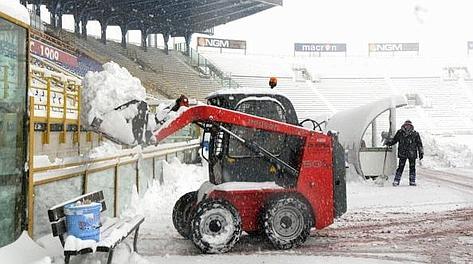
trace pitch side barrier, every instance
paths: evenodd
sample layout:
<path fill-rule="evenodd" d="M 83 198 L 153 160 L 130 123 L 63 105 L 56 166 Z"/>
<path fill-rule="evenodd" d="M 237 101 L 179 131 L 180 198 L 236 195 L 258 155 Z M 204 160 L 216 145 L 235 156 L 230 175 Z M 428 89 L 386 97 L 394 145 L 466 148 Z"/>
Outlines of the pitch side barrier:
<path fill-rule="evenodd" d="M 191 140 L 186 142 L 170 143 L 146 148 L 142 152 L 131 150 L 124 151 L 115 155 L 101 158 L 91 159 L 66 164 L 40 167 L 33 167 L 32 172 L 33 181 L 30 187 L 28 200 L 32 201 L 28 209 L 29 215 L 28 231 L 36 238 L 49 234 L 47 209 L 62 201 L 94 191 L 103 191 L 107 203 L 110 209 L 105 214 L 111 217 L 119 217 L 126 207 L 130 204 L 134 186 L 141 197 L 154 182 L 164 183 L 163 176 L 163 162 L 172 160 L 176 158 L 185 163 L 192 163 L 197 159 L 200 146 L 200 140 Z"/>

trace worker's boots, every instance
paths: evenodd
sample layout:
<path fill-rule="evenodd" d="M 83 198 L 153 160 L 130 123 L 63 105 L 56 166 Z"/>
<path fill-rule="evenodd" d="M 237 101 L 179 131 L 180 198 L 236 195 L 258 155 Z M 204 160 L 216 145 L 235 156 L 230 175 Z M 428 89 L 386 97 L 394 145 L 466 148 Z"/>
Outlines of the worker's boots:
<path fill-rule="evenodd" d="M 393 186 L 399 186 L 400 181 L 402 174 L 403 173 L 399 171 L 399 168 L 396 172 L 395 177 L 393 182 Z"/>
<path fill-rule="evenodd" d="M 416 186 L 416 176 L 415 167 L 414 169 L 410 169 L 409 178 L 409 185 L 412 186 Z"/>

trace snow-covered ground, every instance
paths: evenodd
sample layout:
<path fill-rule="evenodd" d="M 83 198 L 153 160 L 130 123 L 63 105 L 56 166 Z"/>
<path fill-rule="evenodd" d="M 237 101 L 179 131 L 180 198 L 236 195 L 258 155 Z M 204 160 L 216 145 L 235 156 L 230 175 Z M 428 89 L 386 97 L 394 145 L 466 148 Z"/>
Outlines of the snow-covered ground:
<path fill-rule="evenodd" d="M 184 193 L 195 190 L 208 178 L 207 168 L 203 166 L 181 164 L 177 159 L 163 165 L 164 182 L 161 186 L 156 181 L 142 199 L 136 197 L 129 213 L 143 213 L 146 219 L 140 230 L 138 248 L 139 254 L 131 253 L 131 239 L 120 245 L 112 263 L 249 263 L 306 263 L 310 262 L 343 263 L 472 263 L 473 256 L 469 249 L 473 246 L 473 179 L 467 170 L 448 170 L 444 172 L 432 171 L 426 168 L 419 168 L 418 187 L 407 186 L 407 175 L 404 176 L 399 187 L 392 187 L 389 183 L 381 186 L 372 182 L 351 180 L 347 185 L 348 212 L 326 229 L 314 231 L 309 239 L 302 247 L 288 251 L 277 251 L 268 243 L 260 238 L 244 236 L 232 252 L 222 255 L 202 255 L 191 242 L 181 237 L 172 225 L 172 209 L 176 200 Z M 61 250 L 58 238 L 44 237 L 37 242 L 45 248 L 46 254 L 39 263 L 62 263 Z M 72 263 L 106 263 L 105 253 L 98 253 L 72 258 Z M 451 181 L 455 177 L 465 177 L 461 185 L 439 179 L 438 175 L 443 175 Z"/>

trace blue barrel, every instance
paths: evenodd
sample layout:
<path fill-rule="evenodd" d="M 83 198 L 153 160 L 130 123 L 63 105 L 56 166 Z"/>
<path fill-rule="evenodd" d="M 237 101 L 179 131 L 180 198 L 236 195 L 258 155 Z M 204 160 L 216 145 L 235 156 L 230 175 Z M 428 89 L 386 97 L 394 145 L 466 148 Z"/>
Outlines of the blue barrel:
<path fill-rule="evenodd" d="M 205 151 L 208 151 L 209 145 L 209 141 L 204 140 L 202 143 L 202 146 L 200 147 L 203 147 Z"/>
<path fill-rule="evenodd" d="M 91 240 L 100 241 L 100 214 L 102 206 L 100 203 L 80 204 L 74 204 L 69 204 L 64 207 L 64 213 L 66 216 L 66 222 L 68 234 L 83 240 Z"/>

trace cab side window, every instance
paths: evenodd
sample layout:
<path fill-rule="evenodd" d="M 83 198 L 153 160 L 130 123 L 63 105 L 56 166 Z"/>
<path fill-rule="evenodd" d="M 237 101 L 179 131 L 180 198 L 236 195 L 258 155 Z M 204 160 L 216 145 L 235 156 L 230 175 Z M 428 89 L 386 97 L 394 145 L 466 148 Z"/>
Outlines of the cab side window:
<path fill-rule="evenodd" d="M 284 145 L 285 137 L 285 134 L 264 131 L 255 129 L 238 126 L 233 126 L 232 131 L 246 140 L 254 142 L 269 151 L 274 155 L 279 156 Z M 286 123 L 285 111 L 282 106 L 276 101 L 271 100 L 247 100 L 239 104 L 235 109 L 238 111 Z M 235 158 L 255 157 L 256 154 L 247 149 L 243 144 L 236 139 L 230 136 L 228 156 Z"/>

